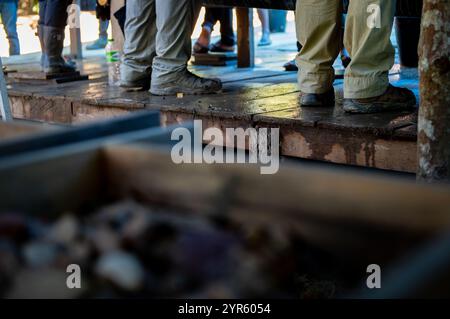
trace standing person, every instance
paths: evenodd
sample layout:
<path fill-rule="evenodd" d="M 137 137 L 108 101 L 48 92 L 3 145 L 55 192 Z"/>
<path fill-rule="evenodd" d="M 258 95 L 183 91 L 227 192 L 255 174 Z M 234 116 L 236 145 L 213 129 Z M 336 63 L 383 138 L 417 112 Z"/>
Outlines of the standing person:
<path fill-rule="evenodd" d="M 220 80 L 202 78 L 188 71 L 187 64 L 191 56 L 192 45 L 191 40 L 191 35 L 201 7 L 201 1 L 197 0 L 135 0 L 127 2 L 126 13 L 124 52 L 121 68 L 121 86 L 126 88 L 133 87 L 150 88 L 150 92 L 155 95 L 174 95 L 178 93 L 191 94 L 205 94 L 219 92 L 222 86 Z"/>
<path fill-rule="evenodd" d="M 347 68 L 351 60 L 345 47 L 342 45 L 340 56 L 341 61 L 344 68 Z M 298 68 L 296 63 L 296 59 L 287 62 L 282 66 L 284 67 L 286 71 L 298 71 Z M 344 13 L 343 18 L 341 37 L 342 44 L 343 44 L 343 40 L 344 30 L 343 26 L 345 25 L 345 19 L 346 13 L 345 15 Z M 343 0 L 343 3 L 345 12 L 349 11 L 348 10 L 348 0 Z M 297 51 L 300 52 L 302 48 L 302 45 L 297 41 L 296 45 L 297 47 Z"/>
<path fill-rule="evenodd" d="M 108 37 L 109 19 L 101 16 L 99 16 L 99 12 L 95 9 L 97 9 L 97 1 L 95 0 L 88 0 L 86 4 L 85 3 L 86 7 L 85 10 L 88 11 L 96 11 L 96 16 L 99 22 L 99 30 L 98 39 L 96 40 L 91 44 L 86 46 L 86 50 L 93 50 L 104 49 L 106 46 L 108 42 Z M 110 8 L 109 5 L 108 8 Z M 103 0 L 102 3 L 104 2 Z"/>
<path fill-rule="evenodd" d="M 235 38 L 233 28 L 233 13 L 232 8 L 206 7 L 205 10 L 205 16 L 204 21 L 202 24 L 202 31 L 194 46 L 194 53 L 207 53 L 208 51 L 215 52 L 233 52 L 235 49 Z M 220 22 L 220 27 L 221 39 L 210 46 L 211 36 L 214 26 L 218 22 Z"/>
<path fill-rule="evenodd" d="M 106 47 L 108 40 L 108 36 L 109 20 L 105 20 L 99 19 L 99 35 L 97 40 L 96 40 L 91 44 L 86 46 L 87 51 L 88 50 L 94 50 L 103 49 Z"/>
<path fill-rule="evenodd" d="M 18 0 L 0 0 L 0 14 L 1 18 L 9 43 L 9 56 L 16 55 L 20 55 L 20 45 L 17 32 L 17 20 Z"/>
<path fill-rule="evenodd" d="M 395 9 L 396 1 L 388 0 L 350 0 L 344 36 L 344 44 L 349 53 L 351 61 L 345 71 L 344 84 L 344 111 L 354 113 L 370 113 L 396 109 L 405 109 L 413 107 L 416 103 L 415 95 L 408 89 L 395 87 L 389 84 L 388 73 L 393 64 L 395 52 L 390 40 Z M 303 0 L 296 3 L 296 23 L 298 40 L 304 46 L 297 57 L 297 64 L 299 68 L 298 80 L 301 93 L 301 105 L 306 106 L 334 106 L 334 92 L 333 83 L 334 77 L 333 62 L 338 55 L 342 46 L 340 41 L 335 40 L 340 38 L 343 6 L 341 1 L 317 0 Z M 367 24 L 371 14 L 367 9 L 372 5 L 378 5 L 380 25 L 374 26 Z"/>
<path fill-rule="evenodd" d="M 258 16 L 261 22 L 262 26 L 262 33 L 258 46 L 268 46 L 272 44 L 272 42 L 270 36 L 270 29 L 269 10 L 267 9 L 257 9 Z"/>
<path fill-rule="evenodd" d="M 39 0 L 39 15 L 38 34 L 40 41 L 42 50 L 41 65 L 42 68 L 45 73 L 50 74 L 70 73 L 75 71 L 75 67 L 67 63 L 62 56 L 64 46 L 65 28 L 67 21 L 67 8 L 73 2 L 70 0 Z"/>

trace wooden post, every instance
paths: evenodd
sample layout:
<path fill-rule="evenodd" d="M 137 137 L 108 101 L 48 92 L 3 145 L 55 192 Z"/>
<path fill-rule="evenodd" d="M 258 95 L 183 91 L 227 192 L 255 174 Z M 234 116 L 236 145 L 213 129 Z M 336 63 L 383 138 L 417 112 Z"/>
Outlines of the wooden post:
<path fill-rule="evenodd" d="M 123 51 L 124 37 L 121 29 L 116 18 L 114 17 L 114 13 L 125 5 L 125 1 L 123 0 L 111 0 L 111 18 L 110 23 L 112 31 L 112 37 L 114 41 L 113 49 L 121 52 Z"/>
<path fill-rule="evenodd" d="M 237 23 L 237 32 L 238 60 L 237 65 L 239 68 L 254 67 L 254 39 L 253 16 L 253 8 L 236 7 Z"/>
<path fill-rule="evenodd" d="M 70 39 L 70 56 L 75 59 L 83 59 L 82 51 L 82 47 L 80 25 L 80 15 L 81 11 L 80 0 L 73 0 L 72 4 L 68 10 L 69 19 Z"/>
<path fill-rule="evenodd" d="M 3 121 L 11 121 L 12 119 L 12 115 L 9 103 L 9 100 L 7 92 L 6 83 L 4 78 L 3 69 L 1 58 L 0 59 L 0 114 L 1 116 Z"/>
<path fill-rule="evenodd" d="M 423 9 L 421 35 L 419 50 L 420 61 L 419 63 L 421 104 L 420 102 L 418 133 L 418 159 L 419 165 L 417 177 L 419 181 L 430 182 L 445 182 L 450 183 L 450 40 L 450 0 L 425 0 Z"/>

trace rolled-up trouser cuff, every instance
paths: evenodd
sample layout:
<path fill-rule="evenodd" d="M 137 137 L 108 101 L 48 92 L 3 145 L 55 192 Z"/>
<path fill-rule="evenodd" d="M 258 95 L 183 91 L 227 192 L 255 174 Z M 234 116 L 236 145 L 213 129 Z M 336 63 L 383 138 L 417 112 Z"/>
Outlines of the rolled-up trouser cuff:
<path fill-rule="evenodd" d="M 157 30 L 155 22 L 156 17 L 155 12 L 155 1 L 143 0 L 129 1 L 126 7 L 126 14 L 125 33 L 126 35 L 123 50 L 123 57 L 121 67 L 121 81 L 130 83 L 139 81 L 150 77 L 152 72 L 152 65 L 155 54 L 156 56 L 155 39 Z"/>
<path fill-rule="evenodd" d="M 147 64 L 147 65 L 138 64 L 134 63 L 130 63 L 130 61 L 123 61 L 121 64 L 120 68 L 120 72 L 121 80 L 125 82 L 136 82 L 143 79 L 148 78 L 150 78 L 152 73 L 152 66 Z"/>
<path fill-rule="evenodd" d="M 299 88 L 302 93 L 315 94 L 320 94 L 328 92 L 333 86 L 334 78 L 334 72 L 333 70 L 315 73 L 302 71 L 301 66 L 298 74 L 298 78 Z"/>
<path fill-rule="evenodd" d="M 175 64 L 172 59 L 171 61 L 154 61 L 152 69 L 152 82 L 155 84 L 165 83 L 173 81 L 179 76 L 180 72 L 183 72 L 188 67 L 184 61 L 178 61 L 181 63 Z"/>
<path fill-rule="evenodd" d="M 346 75 L 344 82 L 344 98 L 353 99 L 360 99 L 376 97 L 381 95 L 385 92 L 389 85 L 388 72 L 382 72 L 381 74 L 377 74 L 372 76 L 354 76 Z"/>

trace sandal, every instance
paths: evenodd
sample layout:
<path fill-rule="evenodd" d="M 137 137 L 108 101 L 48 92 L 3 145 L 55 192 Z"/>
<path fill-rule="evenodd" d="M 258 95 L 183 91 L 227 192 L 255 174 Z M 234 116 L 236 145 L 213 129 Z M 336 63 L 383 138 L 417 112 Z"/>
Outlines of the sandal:
<path fill-rule="evenodd" d="M 342 66 L 343 64 L 344 68 L 348 68 L 347 67 L 351 62 L 351 58 L 347 56 L 343 55 L 341 55 Z"/>
<path fill-rule="evenodd" d="M 224 53 L 233 52 L 235 51 L 235 47 L 234 45 L 230 46 L 222 44 L 223 43 L 219 40 L 211 46 L 210 51 L 213 52 Z"/>
<path fill-rule="evenodd" d="M 258 44 L 259 47 L 266 46 L 268 46 L 272 44 L 272 42 L 270 38 L 270 35 L 263 34 Z"/>
<path fill-rule="evenodd" d="M 204 54 L 208 53 L 209 49 L 209 46 L 205 46 L 200 44 L 201 43 L 195 42 L 193 49 L 193 53 L 196 54 Z"/>

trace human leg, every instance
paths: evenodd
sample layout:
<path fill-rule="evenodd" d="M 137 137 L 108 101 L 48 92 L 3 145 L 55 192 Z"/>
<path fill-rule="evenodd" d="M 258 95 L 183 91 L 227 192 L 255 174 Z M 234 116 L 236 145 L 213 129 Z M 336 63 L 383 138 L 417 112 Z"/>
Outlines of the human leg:
<path fill-rule="evenodd" d="M 153 65 L 151 87 L 151 93 L 157 95 L 170 95 L 178 93 L 193 94 L 200 94 L 218 92 L 221 88 L 221 84 L 219 80 L 201 78 L 191 73 L 187 69 L 187 63 L 191 55 L 191 36 L 201 5 L 201 1 L 195 0 L 156 0 L 156 22 L 158 31 L 156 35 L 156 55 L 153 61 Z"/>
<path fill-rule="evenodd" d="M 123 53 L 123 60 L 121 66 L 121 86 L 128 87 L 141 87 L 147 89 L 150 87 L 150 81 L 151 77 L 153 60 L 156 54 L 155 40 L 156 38 L 156 25 L 155 0 L 135 0 L 127 3 L 127 17 L 125 25 L 125 37 Z"/>

